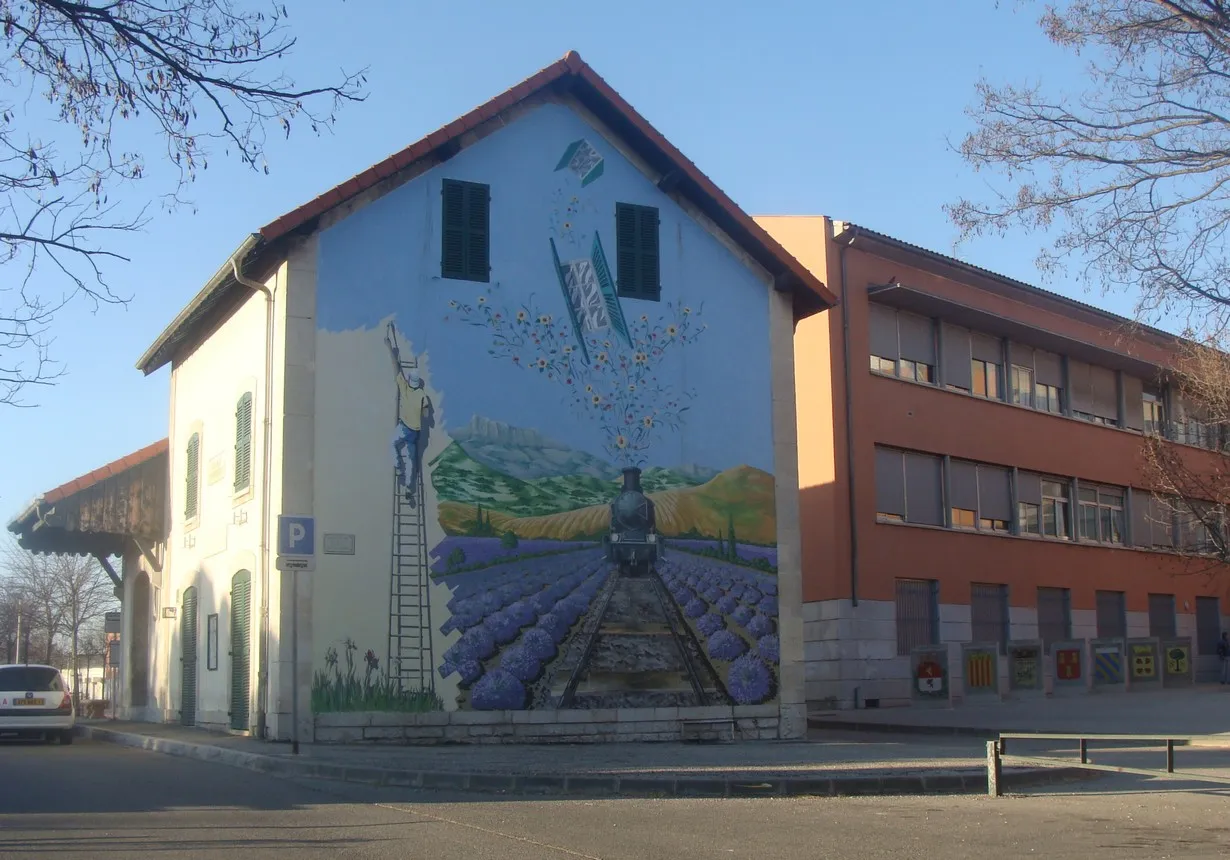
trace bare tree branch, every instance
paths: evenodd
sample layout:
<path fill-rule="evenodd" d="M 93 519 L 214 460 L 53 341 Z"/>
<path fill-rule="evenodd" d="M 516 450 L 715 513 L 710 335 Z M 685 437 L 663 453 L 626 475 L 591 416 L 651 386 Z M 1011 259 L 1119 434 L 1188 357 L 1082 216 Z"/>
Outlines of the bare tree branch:
<path fill-rule="evenodd" d="M 990 171 L 1003 180 L 982 199 L 961 199 L 946 208 L 964 238 L 1013 230 L 1055 231 L 1055 241 L 1038 255 L 1043 270 L 1062 268 L 1077 260 L 1077 274 L 1105 290 L 1127 289 L 1137 293 L 1139 317 L 1178 316 L 1180 324 L 1199 337 L 1224 337 L 1230 318 L 1230 265 L 1225 254 L 1230 220 L 1230 7 L 1220 0 L 1069 0 L 1045 7 L 1039 24 L 1054 44 L 1090 56 L 1083 91 L 1073 95 L 1047 94 L 1039 84 L 996 86 L 983 79 L 977 86 L 978 102 L 968 111 L 976 126 L 960 145 L 961 156 L 977 171 Z"/>
<path fill-rule="evenodd" d="M 207 166 L 212 146 L 218 145 L 254 169 L 269 173 L 265 150 L 270 125 L 288 136 L 293 122 L 301 121 L 316 134 L 331 126 L 342 102 L 362 100 L 363 73 L 340 73 L 335 84 L 299 88 L 278 69 L 297 41 L 286 33 L 286 8 L 276 2 L 256 10 L 243 0 L 112 0 L 96 3 L 61 0 L 0 0 L 0 185 L 0 264 L 22 271 L 22 276 L 0 278 L 0 405 L 23 405 L 23 389 L 54 384 L 64 371 L 51 361 L 49 333 L 58 311 L 81 297 L 96 306 L 122 304 L 128 299 L 113 292 L 106 279 L 105 265 L 128 261 L 105 244 L 114 234 L 140 230 L 146 224 L 144 207 L 132 218 L 109 201 L 112 190 L 130 191 L 146 174 L 145 146 L 124 150 L 119 141 L 124 129 L 160 138 L 166 160 L 175 167 L 174 185 L 160 196 L 171 207 L 183 202 L 181 193 Z M 47 281 L 64 284 L 56 295 L 34 286 Z M 42 135 L 33 132 L 40 110 L 47 112 Z M 27 92 L 24 109 L 8 100 Z"/>

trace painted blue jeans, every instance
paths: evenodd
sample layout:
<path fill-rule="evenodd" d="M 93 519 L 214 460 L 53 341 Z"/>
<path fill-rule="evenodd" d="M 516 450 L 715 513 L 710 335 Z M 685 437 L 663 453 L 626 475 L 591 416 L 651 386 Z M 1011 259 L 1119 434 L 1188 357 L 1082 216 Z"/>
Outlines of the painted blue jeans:
<path fill-rule="evenodd" d="M 403 488 L 412 488 L 417 480 L 418 470 L 418 445 L 419 431 L 410 429 L 405 423 L 398 422 L 393 441 L 393 449 L 398 478 Z M 403 460 L 408 457 L 409 461 L 409 470 L 405 465 Z"/>

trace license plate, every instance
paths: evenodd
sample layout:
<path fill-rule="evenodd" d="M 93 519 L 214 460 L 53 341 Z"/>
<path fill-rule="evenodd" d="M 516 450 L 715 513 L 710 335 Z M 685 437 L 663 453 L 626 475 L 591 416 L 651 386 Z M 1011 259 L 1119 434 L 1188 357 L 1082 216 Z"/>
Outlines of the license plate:
<path fill-rule="evenodd" d="M 14 706 L 45 706 L 45 698 L 21 698 L 14 700 Z"/>

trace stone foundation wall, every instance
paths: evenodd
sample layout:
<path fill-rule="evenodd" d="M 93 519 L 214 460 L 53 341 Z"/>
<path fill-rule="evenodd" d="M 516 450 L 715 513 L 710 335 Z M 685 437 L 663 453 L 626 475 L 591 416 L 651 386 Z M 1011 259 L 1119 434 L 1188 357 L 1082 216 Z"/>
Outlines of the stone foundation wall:
<path fill-rule="evenodd" d="M 879 707 L 906 706 L 912 703 L 910 657 L 897 655 L 895 602 L 862 599 L 856 607 L 847 598 L 803 604 L 806 700 L 811 710 L 842 710 L 864 707 L 868 699 L 878 700 Z M 939 608 L 940 643 L 963 643 L 973 638 L 970 605 L 940 603 Z M 1038 639 L 1037 608 L 1012 606 L 1009 615 L 1010 638 L 1015 640 Z M 1072 639 L 1090 639 L 1097 636 L 1096 611 L 1075 609 L 1071 611 Z M 1128 637 L 1149 636 L 1148 612 L 1127 612 L 1126 617 Z M 1176 635 L 1196 638 L 1195 615 L 1180 607 L 1176 617 Z M 1197 677 L 1208 681 L 1216 677 L 1216 659 L 1205 656 L 1197 658 Z M 961 672 L 958 662 L 953 663 L 953 679 L 959 690 Z M 1223 618 L 1222 629 L 1226 629 L 1230 619 Z"/>
<path fill-rule="evenodd" d="M 734 740 L 770 740 L 786 736 L 792 721 L 782 721 L 778 704 L 756 706 L 539 711 L 463 711 L 423 713 L 355 712 L 318 714 L 314 721 L 314 741 L 320 743 L 424 744 L 457 743 L 575 743 L 680 741 L 686 720 L 733 719 Z M 707 731 L 719 730 L 722 737 L 730 737 L 730 725 L 699 727 Z"/>

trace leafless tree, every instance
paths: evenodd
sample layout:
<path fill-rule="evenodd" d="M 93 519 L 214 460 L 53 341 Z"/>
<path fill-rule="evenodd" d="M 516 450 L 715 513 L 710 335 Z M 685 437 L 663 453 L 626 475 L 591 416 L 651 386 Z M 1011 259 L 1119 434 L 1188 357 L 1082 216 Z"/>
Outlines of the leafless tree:
<path fill-rule="evenodd" d="M 1194 573 L 1224 574 L 1230 561 L 1230 543 L 1227 532 L 1227 513 L 1230 509 L 1230 458 L 1189 446 L 1177 445 L 1159 436 L 1147 436 L 1144 448 L 1144 475 L 1154 492 L 1151 512 L 1152 528 L 1161 528 L 1165 541 L 1188 560 L 1187 568 Z M 1193 416 L 1188 435 L 1206 447 L 1224 452 L 1230 444 L 1230 354 L 1206 344 L 1185 343 L 1178 345 L 1178 356 L 1168 376 L 1175 393 L 1184 400 Z"/>
<path fill-rule="evenodd" d="M 32 660 L 39 660 L 54 666 L 57 658 L 57 637 L 62 633 L 65 618 L 60 588 L 56 580 L 56 571 L 52 561 L 53 557 L 36 555 L 23 551 L 13 542 L 4 547 L 0 562 L 5 567 L 6 580 L 19 606 L 31 651 L 26 656 Z"/>
<path fill-rule="evenodd" d="M 65 555 L 36 555 L 25 551 L 11 542 L 0 555 L 0 564 L 4 568 L 1 596 L 8 595 L 16 611 L 21 611 L 24 626 L 29 630 L 31 645 L 38 647 L 29 657 L 54 665 L 63 665 L 62 660 L 67 659 L 73 675 L 73 690 L 80 689 L 78 664 L 82 634 L 100 622 L 105 612 L 118 607 L 110 578 L 94 558 Z M 0 605 L 0 634 L 6 616 Z"/>
<path fill-rule="evenodd" d="M 62 555 L 50 557 L 50 566 L 58 591 L 58 599 L 62 609 L 64 636 L 68 640 L 70 664 L 73 675 L 72 688 L 76 697 L 82 688 L 80 674 L 81 638 L 87 629 L 101 622 L 104 612 L 118 607 L 111 580 L 96 559 L 86 557 Z"/>
<path fill-rule="evenodd" d="M 1224 345 L 1230 321 L 1230 267 L 1226 246 L 1230 222 L 1230 4 L 1222 0 L 1061 0 L 1044 8 L 1039 23 L 1051 42 L 1089 58 L 1079 93 L 1061 94 L 1036 83 L 997 86 L 984 79 L 977 86 L 977 101 L 969 112 L 976 126 L 959 146 L 964 159 L 974 168 L 998 174 L 1003 181 L 983 199 L 961 199 L 947 208 L 963 237 L 1021 229 L 1048 232 L 1054 241 L 1039 254 L 1039 266 L 1074 271 L 1105 290 L 1128 289 L 1136 293 L 1141 318 L 1170 318 L 1200 339 Z"/>
<path fill-rule="evenodd" d="M 363 75 L 340 72 L 336 84 L 299 88 L 279 71 L 295 41 L 286 30 L 286 6 L 273 2 L 260 11 L 244 0 L 109 0 L 97 3 L 62 0 L 0 0 L 0 261 L 6 268 L 0 283 L 0 405 L 26 405 L 20 393 L 29 386 L 52 385 L 63 371 L 49 359 L 51 325 L 59 310 L 76 298 L 100 305 L 127 301 L 107 285 L 106 264 L 126 260 L 107 240 L 144 226 L 145 208 L 119 204 L 112 195 L 148 174 L 147 154 L 161 150 L 176 175 L 162 200 L 172 207 L 182 201 L 181 193 L 207 165 L 215 144 L 252 167 L 266 172 L 266 134 L 274 128 L 289 136 L 293 122 L 317 131 L 332 124 L 339 103 L 362 98 Z"/>
<path fill-rule="evenodd" d="M 11 663 L 16 661 L 18 648 L 18 643 L 20 604 L 16 590 L 9 581 L 7 577 L 0 576 L 0 661 Z"/>

